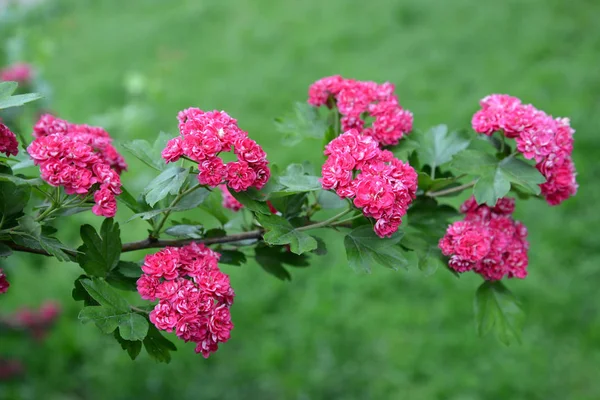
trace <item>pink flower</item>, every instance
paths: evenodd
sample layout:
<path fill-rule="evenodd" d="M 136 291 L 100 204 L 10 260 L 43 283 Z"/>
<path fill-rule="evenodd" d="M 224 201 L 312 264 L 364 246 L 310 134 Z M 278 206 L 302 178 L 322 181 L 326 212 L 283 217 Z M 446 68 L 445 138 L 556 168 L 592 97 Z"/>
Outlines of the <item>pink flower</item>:
<path fill-rule="evenodd" d="M 150 300 L 159 299 L 158 303 L 150 314 L 150 321 L 159 329 L 170 332 L 174 330 L 178 337 L 185 341 L 197 342 L 196 351 L 202 353 L 205 358 L 218 349 L 218 343 L 228 341 L 232 327 L 229 307 L 233 304 L 234 292 L 230 285 L 229 277 L 218 269 L 219 254 L 201 244 L 193 243 L 180 248 L 167 247 L 154 254 L 146 256 L 142 269 L 144 273 L 137 281 L 138 292 L 142 298 Z"/>
<path fill-rule="evenodd" d="M 227 185 L 232 189 L 237 192 L 243 191 L 248 189 L 254 182 L 256 178 L 256 173 L 249 165 L 249 164 L 243 161 L 239 161 L 237 162 L 231 162 L 226 165 L 227 169 Z"/>
<path fill-rule="evenodd" d="M 29 82 L 32 78 L 32 69 L 30 65 L 26 63 L 21 62 L 9 66 L 1 70 L 0 71 L 0 81 L 14 81 L 18 82 L 22 84 Z"/>
<path fill-rule="evenodd" d="M 316 107 L 324 105 L 330 108 L 336 105 L 341 115 L 341 125 L 344 132 L 354 129 L 359 133 L 373 137 L 377 143 L 383 146 L 396 144 L 406 134 L 412 130 L 413 118 L 412 113 L 402 109 L 394 92 L 394 85 L 386 83 L 379 85 L 374 82 L 345 79 L 340 76 L 332 76 L 320 80 L 310 85 L 308 103 Z M 370 126 L 365 127 L 364 115 L 374 120 Z"/>
<path fill-rule="evenodd" d="M 116 213 L 117 206 L 115 196 L 113 192 L 106 187 L 102 187 L 102 188 L 94 193 L 94 200 L 96 204 L 92 207 L 92 211 L 95 215 L 102 216 L 109 218 L 113 217 Z"/>
<path fill-rule="evenodd" d="M 196 108 L 190 108 L 182 111 L 178 114 L 180 137 L 170 140 L 162 154 L 166 162 L 172 162 L 183 156 L 198 163 L 198 180 L 200 184 L 215 187 L 225 182 L 228 187 L 236 191 L 246 190 L 250 187 L 262 188 L 267 182 L 270 176 L 266 154 L 262 148 L 243 131 L 237 126 L 237 121 L 222 111 L 213 111 L 205 112 Z M 239 161 L 225 164 L 219 155 L 223 152 L 233 151 Z"/>
<path fill-rule="evenodd" d="M 6 293 L 10 285 L 4 272 L 0 267 L 0 294 L 2 294 Z"/>
<path fill-rule="evenodd" d="M 219 185 L 219 189 L 221 190 L 222 194 L 222 206 L 236 212 L 240 210 L 243 206 L 243 205 L 234 198 L 230 193 L 226 185 Z"/>
<path fill-rule="evenodd" d="M 221 159 L 217 157 L 213 157 L 203 161 L 199 163 L 199 170 L 198 179 L 199 183 L 208 186 L 215 187 L 221 184 L 227 176 L 228 170 Z"/>
<path fill-rule="evenodd" d="M 321 185 L 325 190 L 333 190 L 342 198 L 353 198 L 353 204 L 357 207 L 362 209 L 364 215 L 376 219 L 374 230 L 380 237 L 388 237 L 397 231 L 408 208 L 416 196 L 417 184 L 417 173 L 410 165 L 395 158 L 391 152 L 380 149 L 376 141 L 371 137 L 362 135 L 356 130 L 350 130 L 331 141 L 325 148 L 325 154 L 328 158 L 322 167 Z"/>
<path fill-rule="evenodd" d="M 153 301 L 157 298 L 156 292 L 158 287 L 160 283 L 160 279 L 155 276 L 143 274 L 137 281 L 137 290 L 140 295 L 142 299 Z"/>
<path fill-rule="evenodd" d="M 490 135 L 497 131 L 501 132 L 508 138 L 514 138 L 516 142 L 516 148 L 527 159 L 533 159 L 537 162 L 536 166 L 548 181 L 540 185 L 542 194 L 550 205 L 556 205 L 576 194 L 577 188 L 575 168 L 571 160 L 571 154 L 573 150 L 573 135 L 575 131 L 571 128 L 569 118 L 555 118 L 529 104 L 525 105 L 517 98 L 506 95 L 495 94 L 486 97 L 480 102 L 482 109 L 476 112 L 472 120 L 472 124 L 475 131 L 483 134 Z M 561 176 L 560 183 L 556 177 Z"/>
<path fill-rule="evenodd" d="M 0 153 L 6 154 L 7 156 L 14 155 L 16 156 L 18 153 L 18 143 L 15 134 L 11 131 L 9 129 L 6 125 L 0 123 Z"/>
<path fill-rule="evenodd" d="M 67 194 L 74 195 L 89 195 L 93 194 L 95 203 L 92 209 L 93 213 L 100 216 L 111 217 L 115 215 L 117 206 L 115 196 L 121 193 L 121 184 L 119 173 L 127 169 L 127 165 L 122 157 L 112 146 L 110 136 L 103 128 L 72 124 L 48 114 L 44 114 L 40 118 L 34 127 L 34 134 L 35 140 L 29 145 L 27 150 L 34 163 L 39 166 L 42 179 L 54 186 L 62 186 Z"/>
<path fill-rule="evenodd" d="M 521 223 L 512 219 L 511 215 L 514 210 L 514 199 L 504 198 L 499 200 L 494 208 L 486 205 L 477 205 L 474 198 L 469 198 L 460 208 L 461 212 L 465 214 L 465 219 L 452 224 L 447 228 L 446 235 L 439 241 L 439 247 L 444 255 L 450 256 L 449 267 L 460 273 L 472 270 L 481 275 L 488 280 L 498 280 L 507 277 L 525 278 L 527 274 L 526 268 L 528 263 L 527 252 L 529 246 L 526 240 L 527 230 Z"/>

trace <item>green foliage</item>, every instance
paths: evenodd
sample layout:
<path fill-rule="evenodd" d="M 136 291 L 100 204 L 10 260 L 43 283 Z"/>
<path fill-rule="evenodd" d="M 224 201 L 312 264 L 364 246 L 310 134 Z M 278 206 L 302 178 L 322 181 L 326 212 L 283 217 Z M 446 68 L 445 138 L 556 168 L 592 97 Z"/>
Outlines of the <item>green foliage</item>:
<path fill-rule="evenodd" d="M 521 342 L 521 333 L 525 319 L 525 315 L 518 301 L 515 297 L 505 286 L 501 281 L 486 281 L 480 285 L 476 293 L 475 302 L 475 310 L 478 331 L 481 336 L 485 335 L 493 331 L 499 340 L 503 343 L 507 345 L 514 341 Z"/>
<path fill-rule="evenodd" d="M 307 171 L 305 171 L 305 166 L 301 164 L 290 164 L 286 169 L 285 174 L 278 177 L 278 181 L 283 187 L 282 192 L 304 192 L 318 190 L 322 189 L 318 176 L 309 175 Z"/>
<path fill-rule="evenodd" d="M 115 339 L 119 342 L 123 350 L 126 350 L 131 359 L 135 360 L 140 353 L 142 348 L 142 341 L 136 340 L 135 341 L 123 339 L 118 330 L 114 330 L 114 335 Z"/>
<path fill-rule="evenodd" d="M 161 214 L 185 211 L 193 209 L 201 205 L 209 195 L 210 193 L 206 188 L 198 188 L 183 196 L 177 204 L 168 207 L 141 212 L 133 215 L 128 221 L 128 222 L 137 218 L 141 218 L 145 220 L 151 219 Z"/>
<path fill-rule="evenodd" d="M 395 270 L 408 267 L 408 262 L 405 253 L 398 244 L 402 238 L 402 234 L 400 231 L 396 233 L 390 238 L 381 238 L 377 236 L 370 225 L 363 225 L 354 229 L 345 236 L 344 241 L 348 262 L 351 267 L 356 270 L 363 270 L 370 273 L 372 266 L 379 265 Z"/>
<path fill-rule="evenodd" d="M 177 195 L 188 177 L 189 169 L 184 168 L 173 165 L 166 169 L 148 184 L 144 190 L 146 202 L 152 207 L 159 201 L 163 199 L 170 194 L 173 195 Z"/>
<path fill-rule="evenodd" d="M 147 140 L 137 139 L 123 144 L 124 148 L 141 161 L 148 166 L 158 171 L 164 170 L 167 166 L 164 160 L 161 156 L 161 152 L 164 148 L 168 140 L 169 136 L 162 131 L 158 137 L 152 145 Z"/>
<path fill-rule="evenodd" d="M 158 362 L 170 363 L 171 358 L 170 352 L 177 350 L 176 346 L 162 335 L 154 325 L 150 324 L 147 334 L 143 341 L 143 344 L 149 356 Z"/>
<path fill-rule="evenodd" d="M 218 250 L 221 255 L 219 259 L 219 263 L 232 265 L 239 266 L 246 263 L 247 259 L 245 254 L 240 251 L 236 250 Z"/>
<path fill-rule="evenodd" d="M 282 280 L 291 280 L 291 275 L 287 270 L 284 265 L 295 267 L 305 267 L 309 266 L 307 255 L 298 255 L 290 252 L 284 247 L 279 247 L 257 246 L 255 249 L 255 260 L 266 272 Z"/>
<path fill-rule="evenodd" d="M 120 226 L 111 219 L 105 219 L 101 227 L 99 235 L 91 225 L 86 224 L 81 227 L 80 234 L 84 244 L 78 249 L 79 253 L 77 261 L 82 268 L 90 275 L 100 277 L 106 277 L 107 273 L 118 265 L 121 252 Z"/>
<path fill-rule="evenodd" d="M 304 102 L 303 103 L 297 102 L 295 105 L 294 114 L 281 118 L 275 120 L 276 126 L 278 131 L 283 134 L 282 144 L 286 146 L 294 146 L 306 139 L 323 139 L 328 128 L 328 124 L 327 120 L 319 115 L 319 110 Z"/>
<path fill-rule="evenodd" d="M 452 164 L 453 168 L 459 171 L 473 176 L 477 179 L 473 191 L 476 199 L 479 204 L 485 203 L 492 206 L 496 204 L 498 198 L 504 197 L 509 191 L 511 187 L 511 182 L 526 190 L 534 194 L 540 194 L 539 184 L 545 181 L 544 177 L 532 166 L 511 156 L 501 160 L 490 154 L 482 151 L 474 150 L 467 150 L 457 154 Z"/>
<path fill-rule="evenodd" d="M 421 164 L 430 166 L 433 172 L 439 166 L 451 161 L 454 155 L 458 154 L 469 146 L 470 140 L 468 135 L 462 131 L 449 132 L 447 125 L 439 125 L 433 127 L 425 133 L 417 134 L 412 139 L 418 142 L 419 146 L 415 149 Z"/>
<path fill-rule="evenodd" d="M 14 107 L 18 107 L 23 105 L 27 103 L 41 98 L 41 94 L 33 93 L 14 95 L 13 94 L 16 90 L 18 85 L 17 82 L 0 82 L 0 110 L 9 108 Z"/>
<path fill-rule="evenodd" d="M 271 212 L 267 204 L 256 199 L 260 196 L 254 190 L 250 189 L 250 190 L 242 192 L 236 192 L 232 190 L 231 191 L 232 196 L 237 200 L 244 206 L 255 213 L 268 215 L 272 213 Z"/>
<path fill-rule="evenodd" d="M 297 228 L 291 225 L 291 223 L 284 218 L 276 215 L 272 215 L 256 214 L 258 222 L 264 227 L 265 231 L 263 238 L 265 242 L 271 245 L 284 245 L 289 244 L 292 252 L 296 254 L 300 254 L 317 249 L 317 243 L 315 239 Z"/>
<path fill-rule="evenodd" d="M 167 228 L 164 232 L 168 235 L 179 238 L 188 238 L 197 239 L 202 238 L 203 231 L 203 227 L 200 225 L 187 225 L 181 224 L 183 225 L 177 225 Z"/>

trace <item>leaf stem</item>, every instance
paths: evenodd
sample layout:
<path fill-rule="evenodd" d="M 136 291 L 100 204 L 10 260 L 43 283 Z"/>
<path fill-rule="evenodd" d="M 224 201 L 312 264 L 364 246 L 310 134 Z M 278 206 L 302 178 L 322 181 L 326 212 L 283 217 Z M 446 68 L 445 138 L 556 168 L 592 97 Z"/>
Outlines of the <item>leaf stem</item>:
<path fill-rule="evenodd" d="M 437 197 L 442 196 L 453 193 L 460 192 L 475 185 L 476 181 L 473 181 L 462 185 L 447 189 L 438 191 L 436 192 L 429 192 L 425 193 L 426 196 L 431 197 Z"/>
<path fill-rule="evenodd" d="M 296 230 L 301 231 L 320 228 L 322 227 L 326 227 L 339 220 L 340 218 L 355 210 L 352 208 L 348 208 L 342 212 L 326 220 L 317 223 L 311 224 L 296 228 Z"/>
<path fill-rule="evenodd" d="M 161 230 L 168 219 L 171 212 L 171 208 L 175 206 L 188 194 L 202 187 L 202 184 L 197 184 L 179 193 L 171 203 L 168 210 L 164 213 L 160 221 L 152 232 L 151 237 L 156 238 L 159 236 Z"/>

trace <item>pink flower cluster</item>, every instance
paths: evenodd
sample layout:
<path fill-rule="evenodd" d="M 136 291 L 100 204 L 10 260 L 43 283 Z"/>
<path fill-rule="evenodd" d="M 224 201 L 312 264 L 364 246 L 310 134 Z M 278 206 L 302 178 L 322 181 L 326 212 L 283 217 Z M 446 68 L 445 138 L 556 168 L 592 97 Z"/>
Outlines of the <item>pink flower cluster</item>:
<path fill-rule="evenodd" d="M 23 308 L 19 309 L 13 314 L 9 316 L 0 318 L 0 322 L 5 325 L 14 330 L 29 332 L 35 339 L 40 340 L 45 337 L 49 329 L 54 323 L 60 314 L 61 310 L 59 304 L 53 301 L 46 301 L 39 309 Z"/>
<path fill-rule="evenodd" d="M 228 341 L 233 326 L 229 309 L 233 302 L 234 292 L 230 285 L 228 276 L 220 271 L 217 263 L 220 255 L 201 244 L 193 243 L 181 248 L 167 247 L 154 254 L 146 256 L 142 269 L 144 273 L 137 282 L 138 291 L 143 299 L 160 301 L 150 314 L 150 321 L 159 329 L 170 332 L 174 331 L 179 338 L 197 343 L 196 352 L 201 353 L 206 358 L 218 349 L 218 343 Z"/>
<path fill-rule="evenodd" d="M 460 210 L 465 216 L 464 220 L 453 223 L 447 228 L 446 235 L 438 242 L 443 254 L 450 257 L 449 267 L 460 273 L 472 270 L 487 280 L 499 280 L 506 276 L 510 278 L 515 277 L 523 279 L 527 276 L 528 255 L 527 228 L 518 221 L 514 221 L 511 216 L 514 210 L 515 201 L 511 198 L 500 198 L 494 207 L 490 207 L 484 204 L 479 206 L 472 196 L 461 206 Z"/>
<path fill-rule="evenodd" d="M 402 108 L 394 92 L 395 88 L 393 84 L 387 82 L 381 85 L 371 81 L 359 81 L 352 79 L 345 79 L 337 75 L 320 79 L 310 86 L 308 103 L 314 106 L 326 105 L 331 108 L 334 102 L 342 116 L 341 123 L 343 131 L 354 129 L 363 134 L 372 137 L 383 146 L 397 144 L 400 139 L 412 130 L 413 116 L 411 112 Z M 374 120 L 369 127 L 365 127 L 365 117 L 369 117 Z"/>
<path fill-rule="evenodd" d="M 13 155 L 18 155 L 18 143 L 15 134 L 11 131 L 9 129 L 6 125 L 0 123 L 0 153 L 4 153 L 8 156 Z"/>
<path fill-rule="evenodd" d="M 31 80 L 32 76 L 32 69 L 30 65 L 26 63 L 20 62 L 22 63 L 17 63 L 0 70 L 0 81 L 15 81 L 21 83 L 25 83 Z"/>
<path fill-rule="evenodd" d="M 237 192 L 246 190 L 251 187 L 262 188 L 267 182 L 270 176 L 266 154 L 256 142 L 248 137 L 248 133 L 238 128 L 237 121 L 222 111 L 213 111 L 205 112 L 197 108 L 190 108 L 178 113 L 180 136 L 169 141 L 162 154 L 167 163 L 175 161 L 184 156 L 198 163 L 198 180 L 200 184 L 214 187 L 224 184 Z M 233 146 L 233 153 L 237 156 L 237 161 L 225 164 L 219 156 L 220 152 L 230 152 Z"/>
<path fill-rule="evenodd" d="M 34 126 L 34 140 L 27 149 L 29 154 L 36 164 L 40 166 L 41 177 L 52 186 L 63 186 L 67 194 L 84 195 L 93 193 L 95 204 L 92 210 L 96 215 L 111 217 L 115 215 L 116 209 L 116 196 L 122 192 L 119 174 L 127 169 L 127 165 L 122 157 L 111 144 L 112 140 L 107 132 L 103 128 L 73 124 L 45 113 Z"/>
<path fill-rule="evenodd" d="M 1 267 L 0 269 L 0 294 L 5 294 L 10 286 L 10 285 L 4 272 Z"/>
<path fill-rule="evenodd" d="M 243 206 L 243 205 L 232 196 L 228 189 L 226 185 L 219 185 L 219 189 L 221 190 L 222 194 L 222 206 L 235 212 L 239 211 Z"/>
<path fill-rule="evenodd" d="M 569 118 L 554 118 L 530 104 L 522 104 L 520 99 L 507 95 L 493 94 L 482 99 L 480 103 L 482 109 L 475 113 L 472 120 L 474 131 L 491 136 L 496 131 L 502 131 L 506 137 L 516 139 L 517 150 L 527 159 L 535 159 L 537 169 L 545 176 L 546 182 L 540 185 L 542 194 L 550 205 L 556 205 L 576 194 L 577 188 L 575 167 L 571 157 L 573 149 L 573 137 L 574 131 L 570 126 Z"/>
<path fill-rule="evenodd" d="M 333 190 L 342 198 L 352 198 L 355 206 L 362 209 L 364 215 L 376 219 L 374 230 L 381 237 L 391 236 L 398 228 L 412 200 L 416 197 L 417 183 L 417 173 L 409 164 L 393 157 L 391 152 L 380 149 L 377 142 L 370 136 L 361 135 L 357 130 L 352 129 L 331 141 L 325 148 L 325 153 L 328 157 L 322 168 L 322 175 L 321 182 L 324 189 Z"/>

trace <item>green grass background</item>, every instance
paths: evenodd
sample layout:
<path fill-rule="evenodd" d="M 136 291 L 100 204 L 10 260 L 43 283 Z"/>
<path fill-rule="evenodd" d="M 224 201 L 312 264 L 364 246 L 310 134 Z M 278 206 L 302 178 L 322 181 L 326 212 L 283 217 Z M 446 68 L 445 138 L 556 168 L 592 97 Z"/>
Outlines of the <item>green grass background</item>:
<path fill-rule="evenodd" d="M 133 363 L 111 337 L 104 337 L 94 326 L 80 325 L 76 317 L 81 305 L 71 301 L 70 292 L 78 267 L 27 256 L 14 257 L 2 262 L 10 274 L 11 290 L 0 299 L 0 311 L 8 312 L 24 304 L 34 306 L 49 298 L 59 299 L 65 311 L 51 335 L 41 344 L 1 338 L 0 354 L 23 358 L 29 373 L 18 382 L 0 383 L 0 398 L 49 399 L 461 399 L 600 399 L 600 278 L 599 201 L 600 115 L 600 2 L 593 0 L 521 0 L 499 1 L 451 0 L 293 1 L 79 0 L 51 2 L 25 18 L 5 22 L 4 37 L 16 35 L 24 39 L 26 60 L 36 62 L 53 89 L 52 106 L 60 116 L 78 122 L 107 121 L 117 142 L 139 137 L 152 140 L 159 131 L 176 132 L 176 112 L 190 106 L 226 110 L 265 147 L 271 160 L 281 164 L 309 159 L 320 163 L 319 146 L 312 142 L 290 149 L 281 147 L 272 120 L 290 110 L 294 101 L 305 101 L 308 84 L 321 77 L 336 74 L 359 79 L 394 82 L 402 104 L 414 112 L 416 129 L 447 122 L 452 128 L 468 127 L 479 98 L 493 92 L 510 93 L 556 116 L 568 116 L 577 130 L 574 156 L 580 185 L 578 196 L 553 209 L 540 201 L 518 202 L 517 215 L 530 229 L 530 275 L 526 280 L 508 282 L 529 314 L 521 345 L 506 347 L 492 338 L 477 338 L 472 309 L 473 296 L 480 279 L 466 275 L 458 280 L 444 270 L 426 278 L 418 269 L 397 272 L 379 269 L 368 275 L 348 269 L 339 238 L 332 241 L 327 258 L 315 258 L 311 268 L 293 270 L 293 282 L 279 282 L 251 263 L 240 268 L 225 266 L 238 296 L 232 310 L 235 326 L 231 340 L 208 360 L 194 354 L 192 345 L 179 344 L 171 365 L 157 364 L 144 355 Z M 152 175 L 132 160 L 132 169 L 122 177 L 125 185 L 139 191 Z M 91 215 L 79 215 L 61 225 L 60 236 L 71 242 L 77 239 L 76 221 L 100 222 Z M 145 225 L 133 222 L 126 227 L 128 240 L 145 237 Z M 131 93 L 140 78 L 144 89 L 142 96 Z M 122 222 L 130 215 L 121 211 Z"/>

